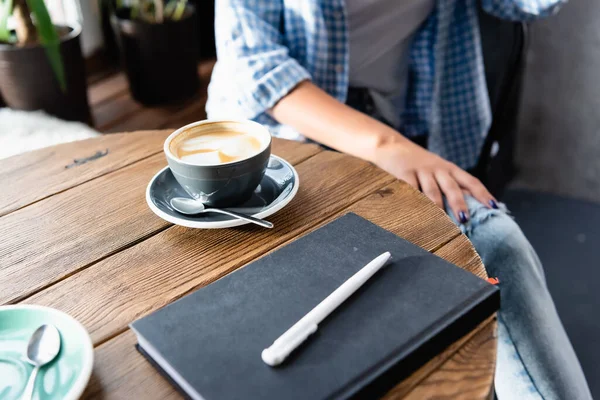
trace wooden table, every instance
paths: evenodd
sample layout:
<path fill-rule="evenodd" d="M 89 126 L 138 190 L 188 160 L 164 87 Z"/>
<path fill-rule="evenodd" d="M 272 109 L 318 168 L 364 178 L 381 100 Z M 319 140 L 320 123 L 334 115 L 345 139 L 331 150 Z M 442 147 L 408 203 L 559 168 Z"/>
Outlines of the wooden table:
<path fill-rule="evenodd" d="M 318 146 L 281 140 L 274 140 L 273 152 L 294 164 L 300 176 L 301 186 L 296 198 L 284 209 L 269 218 L 277 228 L 270 230 L 250 226 L 221 230 L 196 230 L 171 225 L 152 214 L 145 202 L 144 195 L 148 180 L 167 163 L 161 150 L 163 142 L 170 131 L 144 131 L 111 135 L 36 151 L 0 161 L 0 304 L 24 303 L 45 305 L 65 311 L 80 321 L 88 330 L 95 346 L 95 366 L 84 398 L 133 399 L 162 399 L 179 398 L 178 394 L 134 349 L 135 337 L 128 327 L 129 323 L 205 285 L 349 211 L 354 212 L 485 279 L 486 275 L 480 259 L 467 239 L 440 209 L 415 190 L 368 163 L 342 154 L 320 150 Z M 492 385 L 496 351 L 496 322 L 492 317 L 390 391 L 389 398 L 423 399 L 427 398 L 472 399 L 488 398 Z"/>

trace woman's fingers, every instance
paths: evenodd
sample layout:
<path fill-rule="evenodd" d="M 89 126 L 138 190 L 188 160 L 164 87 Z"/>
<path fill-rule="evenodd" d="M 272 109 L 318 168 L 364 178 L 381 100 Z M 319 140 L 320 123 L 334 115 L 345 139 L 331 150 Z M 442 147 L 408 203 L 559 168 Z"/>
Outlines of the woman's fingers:
<path fill-rule="evenodd" d="M 461 187 L 467 190 L 476 199 L 481 203 L 491 208 L 498 208 L 496 200 L 481 182 L 481 181 L 465 171 L 457 167 L 451 173 Z"/>
<path fill-rule="evenodd" d="M 398 180 L 399 179 L 404 181 L 418 190 L 419 189 L 419 185 L 416 174 L 412 171 L 408 171 L 398 176 Z"/>
<path fill-rule="evenodd" d="M 454 213 L 456 219 L 462 223 L 466 223 L 469 217 L 467 205 L 462 191 L 458 183 L 452 175 L 447 170 L 437 170 L 435 173 L 435 177 L 439 186 L 446 198 L 450 207 Z"/>
<path fill-rule="evenodd" d="M 422 192 L 441 208 L 444 209 L 443 204 L 442 195 L 440 189 L 432 172 L 426 171 L 417 171 L 417 176 Z"/>

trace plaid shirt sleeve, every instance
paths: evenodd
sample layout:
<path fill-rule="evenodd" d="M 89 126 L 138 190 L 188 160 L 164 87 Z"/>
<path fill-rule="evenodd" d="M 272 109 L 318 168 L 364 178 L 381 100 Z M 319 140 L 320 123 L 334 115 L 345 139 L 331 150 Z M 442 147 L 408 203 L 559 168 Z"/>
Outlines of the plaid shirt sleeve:
<path fill-rule="evenodd" d="M 553 15 L 568 1 L 566 0 L 482 0 L 482 6 L 485 11 L 500 18 L 515 21 L 521 21 L 525 22 Z"/>
<path fill-rule="evenodd" d="M 221 109 L 235 109 L 237 117 L 252 119 L 271 108 L 300 82 L 311 78 L 309 72 L 288 54 L 289 50 L 280 31 L 283 13 L 283 0 L 218 0 L 216 4 L 216 16 L 215 25 L 219 64 L 219 82 L 227 81 L 226 86 L 220 85 L 219 92 L 227 91 L 220 94 Z"/>

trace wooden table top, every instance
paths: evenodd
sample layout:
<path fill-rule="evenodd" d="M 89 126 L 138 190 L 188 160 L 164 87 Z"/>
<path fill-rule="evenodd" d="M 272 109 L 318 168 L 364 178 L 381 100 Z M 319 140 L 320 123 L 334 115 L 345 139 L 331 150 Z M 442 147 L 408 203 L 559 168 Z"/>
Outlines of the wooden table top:
<path fill-rule="evenodd" d="M 483 278 L 486 274 L 480 259 L 468 240 L 441 210 L 416 190 L 366 162 L 343 154 L 326 151 L 317 146 L 276 139 L 272 151 L 295 165 L 302 181 L 296 198 L 285 208 L 269 218 L 276 225 L 272 231 L 249 225 L 221 230 L 198 230 L 174 226 L 156 217 L 145 204 L 145 189 L 152 176 L 166 164 L 161 145 L 171 131 L 141 131 L 110 135 L 35 151 L 0 161 L 0 300 L 0 304 L 37 304 L 57 308 L 73 316 L 88 329 L 95 347 L 94 369 L 83 398 L 132 399 L 179 399 L 179 395 L 134 348 L 135 336 L 128 328 L 129 323 L 223 276 L 350 211 L 362 216 L 437 255 Z M 424 399 L 428 398 L 487 399 L 492 387 L 496 353 L 496 320 L 490 318 L 402 382 L 388 394 L 388 398 Z"/>

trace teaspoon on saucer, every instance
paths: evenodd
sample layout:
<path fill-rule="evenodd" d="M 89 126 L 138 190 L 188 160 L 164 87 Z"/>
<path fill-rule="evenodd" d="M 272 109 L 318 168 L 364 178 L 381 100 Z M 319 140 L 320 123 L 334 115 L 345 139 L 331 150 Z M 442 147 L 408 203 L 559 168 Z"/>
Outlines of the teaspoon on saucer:
<path fill-rule="evenodd" d="M 56 327 L 52 325 L 42 325 L 34 332 L 29 341 L 27 348 L 27 361 L 35 367 L 28 380 L 27 385 L 21 398 L 23 400 L 32 400 L 37 374 L 40 368 L 54 360 L 60 351 L 61 343 L 60 335 Z"/>
<path fill-rule="evenodd" d="M 253 223 L 266 228 L 272 228 L 275 226 L 270 222 L 247 215 L 227 210 L 215 208 L 207 208 L 201 201 L 183 197 L 175 197 L 170 200 L 170 204 L 177 212 L 188 215 L 194 215 L 209 212 L 220 213 Z"/>

